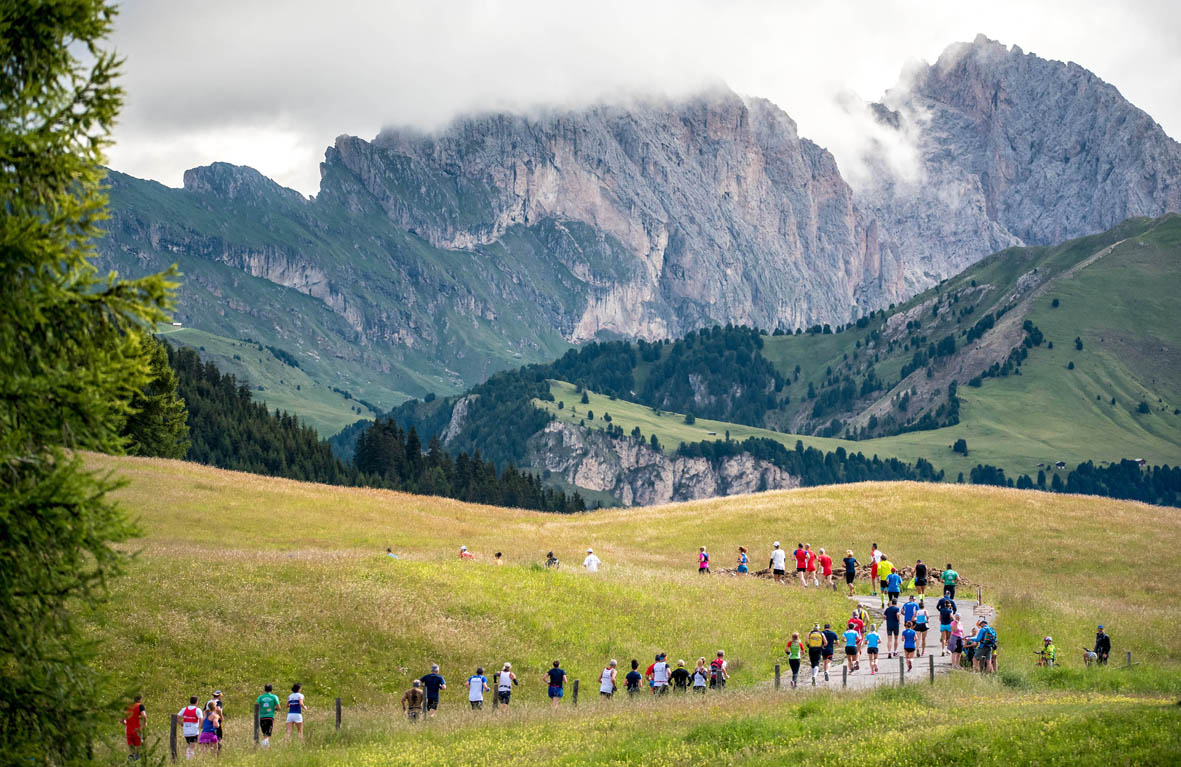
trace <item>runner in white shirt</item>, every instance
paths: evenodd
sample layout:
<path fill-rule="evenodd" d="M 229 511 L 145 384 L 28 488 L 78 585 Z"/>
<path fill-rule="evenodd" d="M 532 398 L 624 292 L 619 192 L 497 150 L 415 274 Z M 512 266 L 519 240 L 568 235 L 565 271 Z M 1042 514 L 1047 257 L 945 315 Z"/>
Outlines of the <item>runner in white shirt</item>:
<path fill-rule="evenodd" d="M 665 653 L 661 653 L 658 657 L 656 662 L 653 666 L 653 675 L 652 680 L 654 693 L 658 695 L 666 694 L 668 688 L 671 672 Z"/>
<path fill-rule="evenodd" d="M 503 667 L 502 671 L 497 675 L 497 700 L 500 705 L 509 706 L 511 698 L 512 687 L 518 684 L 516 675 L 511 671 L 511 663 L 506 662 Z"/>
<path fill-rule="evenodd" d="M 616 688 L 617 666 L 617 661 L 613 658 L 605 669 L 601 672 L 600 679 L 600 694 L 602 698 L 612 698 Z"/>
<path fill-rule="evenodd" d="M 469 702 L 473 710 L 482 708 L 484 692 L 490 690 L 482 667 L 478 667 L 475 674 L 466 681 L 469 688 Z"/>
<path fill-rule="evenodd" d="M 199 736 L 202 717 L 202 709 L 197 705 L 198 697 L 191 695 L 189 705 L 179 711 L 176 715 L 182 724 L 182 733 L 186 743 L 186 759 L 193 759 L 197 742 Z"/>
<path fill-rule="evenodd" d="M 771 556 L 771 565 L 773 572 L 775 583 L 781 583 L 785 572 L 786 562 L 786 554 L 780 547 L 780 543 L 776 540 L 773 544 L 773 550 Z"/>
<path fill-rule="evenodd" d="M 586 558 L 584 559 L 583 566 L 591 572 L 597 572 L 598 568 L 602 561 L 593 553 L 593 549 L 588 548 Z"/>

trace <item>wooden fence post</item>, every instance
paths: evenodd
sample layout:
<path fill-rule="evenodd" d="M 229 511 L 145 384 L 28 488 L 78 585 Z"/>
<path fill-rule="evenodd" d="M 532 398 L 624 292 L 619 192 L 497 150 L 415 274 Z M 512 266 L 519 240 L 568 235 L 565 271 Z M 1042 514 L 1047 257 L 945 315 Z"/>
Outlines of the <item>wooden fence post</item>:
<path fill-rule="evenodd" d="M 340 697 L 335 698 L 335 705 L 336 721 L 335 719 L 336 730 L 339 731 L 341 727 L 342 717 L 342 701 Z"/>
<path fill-rule="evenodd" d="M 781 686 L 781 666 L 777 663 L 774 667 L 774 686 L 776 690 L 779 690 Z"/>
<path fill-rule="evenodd" d="M 982 594 L 982 586 L 978 586 L 978 605 L 983 605 Z"/>
<path fill-rule="evenodd" d="M 572 703 L 575 707 L 578 703 L 579 683 L 579 679 L 573 680 L 572 693 Z"/>
<path fill-rule="evenodd" d="M 171 762 L 177 762 L 177 729 L 178 715 L 172 713 L 170 721 L 170 746 Z"/>
<path fill-rule="evenodd" d="M 1132 665 L 1132 652 L 1128 651 L 1126 654 L 1126 664 L 1129 669 Z"/>
<path fill-rule="evenodd" d="M 905 658 L 900 655 L 898 659 L 899 661 L 900 687 L 904 685 L 905 667 Z"/>
<path fill-rule="evenodd" d="M 260 738 L 260 705 L 256 702 L 254 705 L 253 728 L 253 741 L 256 748 L 258 747 Z"/>
<path fill-rule="evenodd" d="M 934 685 L 935 677 L 935 663 L 933 653 L 932 655 L 928 655 L 929 659 L 929 669 L 930 683 Z"/>
<path fill-rule="evenodd" d="M 844 665 L 842 669 L 842 687 L 845 688 L 847 687 L 848 673 L 848 666 Z"/>

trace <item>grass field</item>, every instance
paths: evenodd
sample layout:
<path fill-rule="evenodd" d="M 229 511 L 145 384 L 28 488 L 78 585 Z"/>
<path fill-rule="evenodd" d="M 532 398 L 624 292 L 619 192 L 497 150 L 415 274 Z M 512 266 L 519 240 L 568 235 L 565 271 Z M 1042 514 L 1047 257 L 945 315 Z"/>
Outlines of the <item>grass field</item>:
<path fill-rule="evenodd" d="M 1181 538 L 1181 518 L 1156 507 L 1097 499 L 975 487 L 894 483 L 825 487 L 656 507 L 559 516 L 373 490 L 334 488 L 222 471 L 181 462 L 92 456 L 93 468 L 115 470 L 130 482 L 118 495 L 144 529 L 129 576 L 116 584 L 111 604 L 93 619 L 93 637 L 104 640 L 100 662 L 124 690 L 142 690 L 156 713 L 175 710 L 191 695 L 223 688 L 236 727 L 246 728 L 245 715 L 262 682 L 303 682 L 317 722 L 324 722 L 332 698 L 341 696 L 351 719 L 345 736 L 318 734 L 312 764 L 388 763 L 414 749 L 424 763 L 462 763 L 492 753 L 511 764 L 589 753 L 600 763 L 686 763 L 699 759 L 758 764 L 773 754 L 834 762 L 846 746 L 911 761 L 950 741 L 1007 743 L 998 753 L 1020 759 L 1046 737 L 1064 762 L 1069 742 L 1119 732 L 1126 721 L 1158 722 L 1164 733 L 1178 721 L 1161 697 L 1181 690 L 1181 638 L 1174 629 L 1181 587 L 1174 578 L 1143 578 L 1141 567 L 1168 562 Z M 899 563 L 950 561 L 998 607 L 1003 679 L 959 681 L 880 705 L 826 699 L 784 709 L 784 698 L 767 689 L 789 631 L 847 615 L 847 601 L 835 594 L 777 586 L 760 580 L 696 576 L 695 547 L 707 544 L 717 566 L 729 565 L 740 543 L 761 567 L 775 538 L 790 548 L 800 539 L 841 555 L 850 546 L 864 557 L 874 540 Z M 541 672 L 557 657 L 593 702 L 593 679 L 607 658 L 648 661 L 658 649 L 690 661 L 723 647 L 732 661 L 735 693 L 747 702 L 710 717 L 680 705 L 640 707 L 649 729 L 596 706 L 589 726 L 565 713 L 556 729 L 546 716 Z M 463 695 L 455 686 L 480 664 L 490 670 L 509 660 L 521 678 L 521 712 L 495 725 L 462 711 Z M 453 685 L 444 695 L 448 712 L 428 739 L 389 720 L 396 697 L 434 661 Z M 1133 650 L 1137 667 L 1083 671 L 1073 648 L 1092 642 L 1096 622 L 1107 623 L 1117 655 Z M 1037 673 L 1030 653 L 1045 632 L 1054 634 L 1065 663 L 1052 673 Z M 604 559 L 604 571 L 592 576 L 577 566 L 588 544 Z M 869 712 L 881 713 L 881 728 L 866 732 L 847 729 Z M 1134 748 L 1162 755 L 1155 723 Z M 539 567 L 547 549 L 565 562 L 557 573 Z M 460 543 L 477 552 L 475 563 L 457 560 Z M 921 720 L 932 728 L 918 739 L 905 734 Z M 489 556 L 499 549 L 508 563 L 495 568 Z"/>

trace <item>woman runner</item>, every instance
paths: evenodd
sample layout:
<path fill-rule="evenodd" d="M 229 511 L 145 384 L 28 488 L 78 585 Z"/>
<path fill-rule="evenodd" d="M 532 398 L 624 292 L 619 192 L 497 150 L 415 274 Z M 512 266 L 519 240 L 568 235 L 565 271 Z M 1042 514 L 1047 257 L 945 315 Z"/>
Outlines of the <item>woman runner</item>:
<path fill-rule="evenodd" d="M 848 589 L 848 593 L 851 598 L 854 594 L 854 584 L 856 576 L 856 568 L 858 564 L 858 560 L 853 555 L 853 550 L 847 550 L 846 556 L 843 560 L 845 571 L 845 578 Z"/>
<path fill-rule="evenodd" d="M 921 559 L 918 559 L 914 569 L 914 585 L 921 600 L 925 595 L 925 591 L 928 577 L 927 566 L 923 563 Z"/>
<path fill-rule="evenodd" d="M 204 718 L 201 725 L 201 731 L 198 740 L 198 744 L 204 747 L 207 752 L 215 754 L 218 746 L 218 738 L 216 733 L 216 729 L 220 721 L 220 716 L 211 700 L 206 705 Z"/>
<path fill-rule="evenodd" d="M 914 625 L 913 621 L 909 621 L 905 624 L 906 628 L 902 631 L 903 647 L 906 659 L 906 667 L 909 672 L 912 667 L 912 659 L 914 655 L 916 647 L 917 632 L 914 629 Z"/>
<path fill-rule="evenodd" d="M 951 666 L 953 669 L 962 667 L 962 655 L 964 643 L 964 634 L 959 613 L 953 615 L 949 628 L 949 638 L 948 649 L 951 655 Z"/>
<path fill-rule="evenodd" d="M 742 546 L 738 546 L 738 553 L 739 551 L 737 570 L 738 573 L 748 573 L 748 561 L 747 550 Z"/>
<path fill-rule="evenodd" d="M 699 574 L 710 574 L 709 556 L 705 546 L 700 547 L 698 556 L 699 562 Z"/>
<path fill-rule="evenodd" d="M 292 687 L 292 692 L 289 696 L 287 703 L 288 707 L 286 740 L 290 741 L 293 728 L 298 732 L 299 740 L 303 741 L 303 713 L 309 708 L 306 704 L 301 689 L 301 684 L 295 683 Z"/>
<path fill-rule="evenodd" d="M 917 642 L 918 646 L 917 651 L 917 656 L 922 657 L 925 653 L 925 649 L 927 632 L 929 628 L 928 621 L 928 615 L 925 609 L 924 600 L 918 601 L 918 609 L 914 617 L 915 629 L 918 633 Z"/>
<path fill-rule="evenodd" d="M 801 656 L 803 645 L 800 639 L 799 632 L 793 632 L 792 636 L 787 645 L 785 651 L 788 656 L 789 664 L 792 674 L 791 687 L 796 689 L 801 660 Z"/>
<path fill-rule="evenodd" d="M 693 691 L 696 693 L 704 694 L 708 688 L 709 678 L 709 671 L 706 666 L 704 657 L 700 657 L 697 663 L 692 677 L 693 683 Z"/>
<path fill-rule="evenodd" d="M 616 688 L 617 662 L 613 658 L 600 674 L 600 694 L 602 698 L 608 699 L 612 698 Z"/>
<path fill-rule="evenodd" d="M 877 633 L 876 624 L 871 624 L 870 629 L 865 636 L 865 641 L 867 649 L 867 655 L 871 670 L 871 675 L 877 674 L 877 661 L 880 641 L 880 635 Z"/>
<path fill-rule="evenodd" d="M 640 689 L 640 684 L 643 678 L 638 669 L 639 663 L 637 659 L 631 660 L 631 671 L 625 676 L 626 689 L 628 693 L 629 697 L 633 697 L 639 693 Z"/>
<path fill-rule="evenodd" d="M 861 636 L 852 620 L 847 623 L 847 630 L 842 634 L 845 641 L 846 664 L 851 674 L 859 669 L 859 660 L 860 642 Z"/>

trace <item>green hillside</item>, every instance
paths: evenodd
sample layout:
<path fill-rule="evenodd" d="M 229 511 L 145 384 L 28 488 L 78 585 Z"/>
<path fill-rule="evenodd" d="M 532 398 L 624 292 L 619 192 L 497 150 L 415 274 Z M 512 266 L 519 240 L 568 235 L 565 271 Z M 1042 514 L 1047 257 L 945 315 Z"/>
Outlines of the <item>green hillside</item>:
<path fill-rule="evenodd" d="M 1002 467 L 1010 476 L 1048 471 L 1060 460 L 1070 469 L 1082 462 L 1141 458 L 1152 464 L 1181 464 L 1181 329 L 1181 298 L 1175 289 L 1181 246 L 1181 217 L 1170 216 L 1157 221 L 1134 220 L 1111 232 L 1053 248 L 1022 248 L 1001 252 L 903 305 L 834 332 L 763 336 L 761 353 L 788 382 L 758 424 L 697 417 L 695 425 L 685 425 L 684 410 L 660 409 L 670 401 L 631 403 L 608 385 L 606 397 L 593 384 L 608 379 L 594 370 L 575 380 L 589 388 L 590 403 L 583 406 L 573 384 L 553 382 L 550 389 L 555 401 L 536 403 L 564 421 L 580 422 L 589 408 L 600 418 L 588 425 L 602 428 L 604 411 L 628 434 L 637 426 L 645 436 L 655 434 L 667 451 L 683 442 L 761 436 L 794 446 L 797 440 L 823 450 L 844 449 L 911 461 L 925 457 L 954 479 L 981 463 Z M 837 435 L 852 436 L 894 418 L 894 430 L 909 427 L 947 404 L 946 387 L 955 380 L 959 423 L 941 428 L 910 431 L 854 441 L 822 437 L 831 418 L 843 421 Z M 851 380 L 859 393 L 871 367 L 883 387 L 840 404 L 813 419 L 817 401 Z M 1027 321 L 1045 337 L 1041 344 L 1025 347 L 1025 360 L 1005 370 L 1004 364 L 1014 344 L 1020 347 Z M 926 359 L 903 379 L 903 368 L 948 336 L 956 340 L 956 353 Z M 639 355 L 630 382 L 650 381 L 651 369 L 672 353 L 666 344 L 655 362 Z M 973 326 L 1002 309 L 1007 309 L 979 339 L 967 340 Z M 725 366 L 700 373 L 726 383 L 734 376 Z M 949 449 L 960 438 L 968 443 L 966 457 Z M 976 377 L 994 364 L 1001 369 L 994 376 Z M 914 387 L 905 412 L 897 402 Z"/>
<path fill-rule="evenodd" d="M 273 748 L 266 761 L 324 764 L 389 763 L 412 751 L 419 763 L 558 761 L 624 763 L 652 753 L 762 765 L 762 754 L 794 754 L 830 764 L 853 748 L 898 765 L 947 748 L 976 747 L 1020 759 L 1042 747 L 1070 762 L 1067 741 L 1092 743 L 1111 759 L 1124 727 L 1137 723 L 1126 756 L 1151 743 L 1150 757 L 1176 754 L 1174 693 L 1181 680 L 1181 647 L 1172 628 L 1177 582 L 1127 577 L 1128 551 L 1147 561 L 1165 561 L 1181 532 L 1178 519 L 1142 504 L 989 488 L 889 482 L 817 488 L 651 508 L 559 516 L 374 490 L 335 488 L 222 471 L 183 462 L 89 456 L 92 468 L 114 470 L 129 481 L 118 497 L 144 528 L 129 575 L 115 584 L 111 602 L 92 619 L 92 636 L 103 643 L 99 662 L 121 689 L 142 691 L 152 712 L 176 710 L 191 695 L 226 690 L 228 759 L 250 761 L 248 704 L 266 680 L 282 686 L 301 680 L 312 708 L 308 751 Z M 772 670 L 791 631 L 847 615 L 848 601 L 834 592 L 777 587 L 765 580 L 696 576 L 693 553 L 707 543 L 718 566 L 727 566 L 742 543 L 761 564 L 774 538 L 864 554 L 872 538 L 898 562 L 948 560 L 998 608 L 1002 677 L 949 679 L 908 692 L 895 689 L 845 698 L 771 690 Z M 589 683 L 607 658 L 648 658 L 659 649 L 691 660 L 724 647 L 734 669 L 732 692 L 691 707 L 684 701 L 599 704 Z M 397 715 L 397 696 L 434 661 L 450 681 L 510 660 L 522 681 L 509 715 L 466 711 L 461 690 L 449 685 L 438 721 L 413 731 Z M 1071 649 L 1091 641 L 1096 621 L 1106 623 L 1118 653 L 1132 650 L 1139 666 L 1084 671 Z M 584 686 L 580 708 L 551 715 L 539 676 L 555 657 Z M 1065 660 L 1055 672 L 1037 671 L 1029 652 L 1052 632 Z M 603 558 L 604 569 L 592 575 L 576 565 L 588 545 Z M 330 702 L 339 695 L 345 704 L 345 730 L 334 735 Z M 538 565 L 549 549 L 564 561 L 556 573 Z M 165 737 L 167 718 L 149 716 L 150 735 Z M 461 543 L 477 554 L 473 563 L 457 559 Z M 948 536 L 948 521 L 973 533 Z M 505 567 L 490 564 L 493 551 L 504 552 Z M 1038 723 L 1037 738 L 1027 740 L 1031 721 Z"/>

